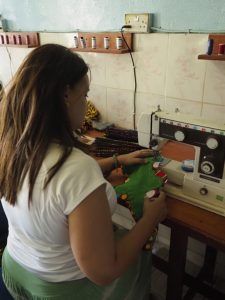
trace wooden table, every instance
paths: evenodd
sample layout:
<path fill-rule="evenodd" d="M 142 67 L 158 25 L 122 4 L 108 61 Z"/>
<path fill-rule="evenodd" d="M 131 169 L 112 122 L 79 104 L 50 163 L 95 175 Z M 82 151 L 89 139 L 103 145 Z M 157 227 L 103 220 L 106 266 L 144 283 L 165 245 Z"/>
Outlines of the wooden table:
<path fill-rule="evenodd" d="M 153 257 L 153 265 L 168 275 L 167 280 L 167 294 L 166 299 L 169 300 L 192 299 L 196 292 L 200 293 L 211 299 L 216 300 L 225 299 L 225 295 L 224 295 L 210 287 L 213 280 L 213 274 L 216 260 L 217 250 L 225 251 L 225 218 L 216 214 L 176 199 L 168 197 L 167 199 L 168 213 L 166 220 L 162 223 L 171 228 L 169 256 L 168 263 L 155 255 Z M 185 267 L 188 241 L 188 237 L 191 237 L 205 243 L 206 247 L 204 263 L 197 277 L 195 278 L 185 273 Z M 184 284 L 190 287 L 189 291 L 182 297 Z"/>
<path fill-rule="evenodd" d="M 217 250 L 225 251 L 225 217 L 216 214 L 195 206 L 173 198 L 167 197 L 168 214 L 166 220 L 162 223 L 171 228 L 169 256 L 168 262 L 165 261 L 153 254 L 153 265 L 168 275 L 167 280 L 167 294 L 166 299 L 171 300 L 192 299 L 194 294 L 197 292 L 202 294 L 213 300 L 224 300 L 225 296 L 211 287 L 209 283 L 213 280 L 213 273 L 215 265 Z M 185 268 L 188 240 L 189 236 L 206 244 L 205 261 L 196 279 L 185 273 Z M 162 154 L 171 159 L 175 159 L 181 161 L 184 159 L 194 159 L 194 147 L 169 141 L 162 150 Z M 121 183 L 122 178 L 122 174 L 117 172 L 113 172 L 109 179 L 113 185 Z M 191 287 L 183 298 L 183 286 L 184 284 Z"/>
<path fill-rule="evenodd" d="M 225 217 L 221 216 L 198 207 L 170 197 L 167 197 L 168 214 L 166 220 L 162 223 L 171 228 L 169 256 L 168 263 L 155 256 L 153 258 L 153 264 L 164 272 L 168 274 L 167 281 L 167 294 L 166 299 L 169 300 L 192 299 L 196 292 L 200 293 L 214 300 L 225 299 L 225 295 L 224 295 L 212 288 L 210 284 L 213 279 L 213 274 L 216 260 L 217 250 L 225 251 Z M 188 242 L 188 237 L 191 237 L 205 243 L 206 247 L 204 263 L 197 277 L 195 278 L 185 273 L 185 267 Z M 170 142 L 162 149 L 162 154 L 169 158 L 181 161 L 184 159 L 194 159 L 194 147 L 186 145 Z M 182 297 L 184 284 L 190 287 L 189 291 Z"/>

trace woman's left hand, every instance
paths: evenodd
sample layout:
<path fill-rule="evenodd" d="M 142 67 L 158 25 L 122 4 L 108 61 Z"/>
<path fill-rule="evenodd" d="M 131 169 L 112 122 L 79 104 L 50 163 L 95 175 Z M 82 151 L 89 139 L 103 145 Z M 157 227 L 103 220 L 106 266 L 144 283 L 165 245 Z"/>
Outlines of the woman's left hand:
<path fill-rule="evenodd" d="M 153 155 L 153 151 L 149 149 L 141 149 L 143 150 L 139 150 L 126 154 L 119 155 L 117 158 L 120 164 L 123 165 L 127 165 L 125 166 L 136 164 L 142 164 L 147 163 L 147 162 L 146 158 Z"/>

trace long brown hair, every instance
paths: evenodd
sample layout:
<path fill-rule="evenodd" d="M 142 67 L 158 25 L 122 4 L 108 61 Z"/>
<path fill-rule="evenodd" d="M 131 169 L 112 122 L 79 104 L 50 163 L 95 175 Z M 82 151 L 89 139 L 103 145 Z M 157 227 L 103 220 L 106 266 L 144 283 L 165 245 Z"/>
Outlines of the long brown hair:
<path fill-rule="evenodd" d="M 2 82 L 0 82 L 0 102 L 2 99 L 4 94 L 4 90 Z"/>
<path fill-rule="evenodd" d="M 29 204 L 32 198 L 32 193 L 34 184 L 49 145 L 53 140 L 57 140 L 62 146 L 62 155 L 56 164 L 49 170 L 48 177 L 45 183 L 45 188 L 70 154 L 75 142 L 73 132 L 68 118 L 66 106 L 64 99 L 64 94 L 66 86 L 72 87 L 79 82 L 88 71 L 88 67 L 81 57 L 71 51 L 67 48 L 56 44 L 46 44 L 35 49 L 29 54 L 17 71 L 11 83 L 8 91 L 4 95 L 1 103 L 0 120 L 0 198 L 4 197 L 10 204 L 15 205 L 17 194 L 21 188 L 26 175 L 28 176 L 29 188 Z"/>

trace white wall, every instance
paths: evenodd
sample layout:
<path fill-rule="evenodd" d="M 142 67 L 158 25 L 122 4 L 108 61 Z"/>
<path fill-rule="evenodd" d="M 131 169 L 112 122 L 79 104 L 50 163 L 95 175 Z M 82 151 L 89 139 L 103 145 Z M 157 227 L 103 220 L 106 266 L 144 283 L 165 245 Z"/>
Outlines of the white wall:
<path fill-rule="evenodd" d="M 169 31 L 198 32 L 206 31 L 215 32 L 224 32 L 225 24 L 225 5 L 224 0 L 141 0 L 122 0 L 120 1 L 106 0 L 39 0 L 0 0 L 0 13 L 7 21 L 7 29 L 10 31 L 55 31 L 65 32 L 77 30 L 83 31 L 98 30 L 96 31 L 119 30 L 124 23 L 124 17 L 125 13 L 142 13 L 144 12 L 153 14 L 153 26 Z"/>

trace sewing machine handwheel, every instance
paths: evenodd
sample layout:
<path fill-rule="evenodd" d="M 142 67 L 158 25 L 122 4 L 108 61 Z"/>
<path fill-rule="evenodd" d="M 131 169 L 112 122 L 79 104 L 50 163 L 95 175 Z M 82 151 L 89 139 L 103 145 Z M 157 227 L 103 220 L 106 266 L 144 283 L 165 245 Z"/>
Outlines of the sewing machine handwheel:
<path fill-rule="evenodd" d="M 200 194 L 203 195 L 207 195 L 208 193 L 208 192 L 207 188 L 204 187 L 200 189 Z"/>

